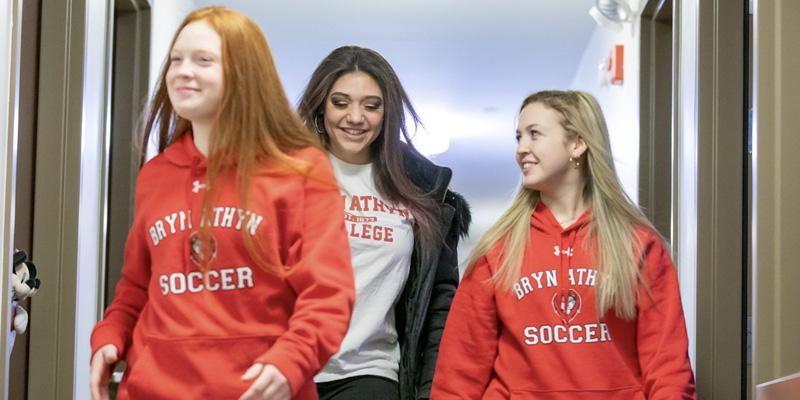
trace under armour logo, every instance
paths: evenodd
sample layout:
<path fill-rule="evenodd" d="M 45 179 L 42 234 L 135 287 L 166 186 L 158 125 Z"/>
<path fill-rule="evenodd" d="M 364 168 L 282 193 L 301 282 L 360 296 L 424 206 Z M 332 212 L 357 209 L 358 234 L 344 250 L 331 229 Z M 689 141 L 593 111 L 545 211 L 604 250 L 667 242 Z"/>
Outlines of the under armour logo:
<path fill-rule="evenodd" d="M 206 188 L 206 184 L 201 184 L 199 180 L 195 180 L 194 179 L 193 184 L 192 192 L 197 193 L 202 189 L 204 189 Z"/>
<path fill-rule="evenodd" d="M 554 247 L 554 256 L 558 256 L 562 254 L 569 256 L 567 257 L 572 257 L 574 252 L 573 253 L 573 248 L 569 247 L 563 250 L 562 251 L 558 245 L 557 245 L 555 246 Z"/>

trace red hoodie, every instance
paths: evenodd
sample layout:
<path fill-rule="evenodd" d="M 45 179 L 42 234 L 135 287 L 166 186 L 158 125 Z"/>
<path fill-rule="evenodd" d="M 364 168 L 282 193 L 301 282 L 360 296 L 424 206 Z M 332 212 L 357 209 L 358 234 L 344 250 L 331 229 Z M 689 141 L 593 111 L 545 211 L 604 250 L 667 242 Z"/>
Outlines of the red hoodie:
<path fill-rule="evenodd" d="M 531 218 L 531 239 L 526 249 L 520 277 L 511 292 L 496 289 L 488 281 L 498 268 L 501 260 L 501 250 L 497 245 L 467 273 L 460 284 L 447 321 L 439 351 L 440 355 L 431 393 L 431 400 L 464 399 L 535 399 L 544 400 L 567 399 L 695 399 L 693 375 L 687 353 L 688 343 L 682 311 L 676 272 L 668 253 L 657 236 L 645 231 L 637 232 L 643 243 L 643 272 L 649 285 L 650 296 L 642 286 L 638 291 L 637 318 L 631 321 L 617 318 L 612 311 L 603 316 L 598 315 L 595 297 L 598 275 L 593 259 L 585 250 L 584 241 L 589 229 L 590 217 L 588 211 L 571 227 L 563 229 L 547 207 L 539 203 Z"/>
<path fill-rule="evenodd" d="M 212 258 L 206 275 L 199 269 L 196 237 L 203 197 L 206 160 L 194 145 L 192 134 L 185 134 L 142 168 L 137 181 L 134 220 L 127 240 L 122 277 L 117 286 L 115 299 L 94 329 L 91 342 L 93 353 L 104 344 L 114 344 L 128 364 L 119 392 L 119 399 L 238 399 L 253 382 L 239 379 L 254 362 L 274 365 L 286 376 L 294 399 L 318 399 L 312 377 L 338 349 L 349 322 L 355 292 L 348 244 L 341 211 L 343 205 L 328 158 L 323 151 L 309 147 L 292 155 L 313 165 L 307 177 L 264 164 L 268 170 L 252 178 L 252 196 L 246 211 L 241 208 L 231 175 L 220 177 L 211 216 Z M 269 273 L 258 267 L 245 249 L 242 230 L 253 237 L 255 245 L 274 250 L 285 267 L 281 274 Z"/>

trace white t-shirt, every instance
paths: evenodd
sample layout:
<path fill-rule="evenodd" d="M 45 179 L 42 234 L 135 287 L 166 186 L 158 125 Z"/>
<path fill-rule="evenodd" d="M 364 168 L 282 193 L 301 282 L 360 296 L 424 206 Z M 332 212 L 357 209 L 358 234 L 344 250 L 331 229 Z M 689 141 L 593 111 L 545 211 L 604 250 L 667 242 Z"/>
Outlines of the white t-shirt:
<path fill-rule="evenodd" d="M 338 353 L 334 355 L 315 378 L 315 382 L 326 382 L 356 376 L 369 375 L 380 376 L 397 381 L 400 353 L 395 321 L 394 306 L 408 278 L 413 247 L 413 218 L 407 209 L 390 204 L 382 199 L 375 187 L 372 175 L 372 164 L 359 165 L 347 163 L 328 153 L 345 202 L 345 220 L 352 256 L 352 264 L 354 269 L 356 298 L 349 327 Z"/>

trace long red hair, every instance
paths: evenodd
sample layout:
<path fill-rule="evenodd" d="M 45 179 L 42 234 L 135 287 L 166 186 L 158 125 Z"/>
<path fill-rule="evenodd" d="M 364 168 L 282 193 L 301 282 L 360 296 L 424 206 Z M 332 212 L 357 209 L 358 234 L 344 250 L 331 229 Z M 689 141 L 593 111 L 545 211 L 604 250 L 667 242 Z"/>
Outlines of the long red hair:
<path fill-rule="evenodd" d="M 235 173 L 237 187 L 242 208 L 247 208 L 252 177 L 264 161 L 271 161 L 303 175 L 310 166 L 291 156 L 291 152 L 310 146 L 320 146 L 293 110 L 284 91 L 266 37 L 256 23 L 241 13 L 222 7 L 207 7 L 190 12 L 179 26 L 170 45 L 171 50 L 179 33 L 189 24 L 200 21 L 205 22 L 220 36 L 224 86 L 223 96 L 209 140 L 209 151 L 207 163 L 207 188 L 203 202 L 203 215 L 207 217 L 215 197 L 215 181 L 224 173 Z M 175 111 L 168 95 L 166 80 L 169 64 L 168 57 L 162 68 L 155 92 L 146 111 L 142 143 L 141 165 L 145 161 L 147 145 L 155 132 L 158 136 L 158 153 L 190 131 L 191 122 L 179 116 Z M 246 247 L 257 263 L 266 270 L 277 271 L 277 249 L 256 249 L 252 239 L 243 231 Z M 207 228 L 201 228 L 201 238 L 206 249 L 210 235 Z M 257 244 L 268 242 L 256 240 Z M 207 267 L 207 259 L 202 266 Z"/>

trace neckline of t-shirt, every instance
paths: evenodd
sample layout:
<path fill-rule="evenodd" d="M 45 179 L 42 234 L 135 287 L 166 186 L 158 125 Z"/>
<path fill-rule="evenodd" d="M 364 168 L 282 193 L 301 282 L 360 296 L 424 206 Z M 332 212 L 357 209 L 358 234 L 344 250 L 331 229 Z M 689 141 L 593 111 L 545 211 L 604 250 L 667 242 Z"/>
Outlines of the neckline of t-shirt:
<path fill-rule="evenodd" d="M 339 166 L 344 172 L 349 173 L 361 173 L 365 171 L 370 171 L 372 168 L 372 162 L 364 164 L 357 164 L 349 163 L 339 158 L 329 151 L 326 151 L 331 161 Z"/>

